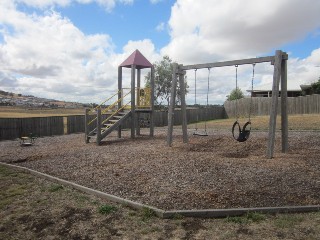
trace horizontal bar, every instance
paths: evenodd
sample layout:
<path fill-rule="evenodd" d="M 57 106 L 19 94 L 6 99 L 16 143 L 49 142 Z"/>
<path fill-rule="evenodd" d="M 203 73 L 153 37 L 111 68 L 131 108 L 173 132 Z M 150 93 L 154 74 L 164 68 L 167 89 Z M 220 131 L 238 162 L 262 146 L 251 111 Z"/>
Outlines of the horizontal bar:
<path fill-rule="evenodd" d="M 241 65 L 258 63 L 269 62 L 273 63 L 275 58 L 275 56 L 267 56 L 265 57 L 253 58 L 237 60 L 228 61 L 211 63 L 198 64 L 190 65 L 182 66 L 184 65 L 179 65 L 179 69 L 180 71 L 187 70 L 195 69 L 210 68 L 219 67 L 230 66 Z M 282 58 L 283 60 L 287 60 L 288 59 L 288 55 L 285 53 L 283 53 Z"/>

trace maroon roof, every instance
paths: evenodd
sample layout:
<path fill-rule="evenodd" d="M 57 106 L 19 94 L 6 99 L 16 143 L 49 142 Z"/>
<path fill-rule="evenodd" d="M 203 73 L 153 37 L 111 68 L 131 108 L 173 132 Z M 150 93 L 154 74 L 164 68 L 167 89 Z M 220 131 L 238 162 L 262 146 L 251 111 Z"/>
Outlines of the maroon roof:
<path fill-rule="evenodd" d="M 131 68 L 132 65 L 136 65 L 136 67 L 137 69 L 148 68 L 153 66 L 141 53 L 139 50 L 135 50 L 125 61 L 120 64 L 120 67 L 124 67 Z"/>

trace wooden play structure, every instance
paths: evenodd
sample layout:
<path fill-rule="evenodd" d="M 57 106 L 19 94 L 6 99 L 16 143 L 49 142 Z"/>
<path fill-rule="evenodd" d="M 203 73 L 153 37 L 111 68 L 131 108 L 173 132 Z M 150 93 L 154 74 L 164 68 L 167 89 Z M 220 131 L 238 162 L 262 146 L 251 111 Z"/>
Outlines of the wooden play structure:
<path fill-rule="evenodd" d="M 288 127 L 287 104 L 287 65 L 288 55 L 280 50 L 277 50 L 274 56 L 235 60 L 230 61 L 209 63 L 202 64 L 186 65 L 186 66 L 175 63 L 173 67 L 173 77 L 169 110 L 168 117 L 167 145 L 172 147 L 173 137 L 174 110 L 176 101 L 177 85 L 178 78 L 179 80 L 181 95 L 182 126 L 183 138 L 184 143 L 188 143 L 187 122 L 186 105 L 184 89 L 184 77 L 187 70 L 194 70 L 206 68 L 210 70 L 212 68 L 230 66 L 236 66 L 248 64 L 254 65 L 259 63 L 270 62 L 274 67 L 273 77 L 272 98 L 269 125 L 267 152 L 266 154 L 268 158 L 272 158 L 274 151 L 277 111 L 279 91 L 279 85 L 281 81 L 281 128 L 282 148 L 282 152 L 286 153 L 288 150 Z M 244 126 L 243 137 L 247 137 L 248 131 Z M 236 121 L 233 129 L 238 126 Z M 247 122 L 245 126 L 251 125 L 252 124 Z"/>
<path fill-rule="evenodd" d="M 118 68 L 118 91 L 94 109 L 86 109 L 85 114 L 85 139 L 86 143 L 89 143 L 90 139 L 94 139 L 98 145 L 99 145 L 104 138 L 109 135 L 112 131 L 117 130 L 119 139 L 121 136 L 121 132 L 122 126 L 126 120 L 130 118 L 131 138 L 135 138 L 136 135 L 140 135 L 140 126 L 139 122 L 141 113 L 146 113 L 149 115 L 148 122 L 148 126 L 150 129 L 150 136 L 154 136 L 154 98 L 151 96 L 154 96 L 154 66 L 143 56 L 139 50 L 135 50 L 124 62 L 122 62 Z M 141 88 L 141 69 L 145 68 L 150 68 L 151 74 L 150 88 Z M 122 68 L 131 68 L 131 88 L 123 88 L 122 79 Z M 116 98 L 112 104 L 104 108 L 102 106 L 107 102 L 113 100 L 111 99 Z"/>

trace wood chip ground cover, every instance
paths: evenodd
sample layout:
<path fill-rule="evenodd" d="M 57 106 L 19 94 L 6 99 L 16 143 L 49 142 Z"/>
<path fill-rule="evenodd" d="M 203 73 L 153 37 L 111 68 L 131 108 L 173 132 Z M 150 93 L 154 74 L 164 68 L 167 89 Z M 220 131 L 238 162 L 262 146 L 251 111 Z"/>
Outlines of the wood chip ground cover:
<path fill-rule="evenodd" d="M 107 138 L 100 147 L 93 143 L 85 144 L 83 134 L 78 134 L 41 138 L 37 139 L 36 144 L 30 147 L 20 147 L 17 141 L 6 141 L 0 142 L 1 151 L 0 156 L 0 161 L 20 165 L 114 195 L 166 210 L 253 207 L 304 205 L 315 205 L 320 203 L 320 132 L 314 131 L 289 131 L 289 153 L 283 155 L 280 148 L 281 144 L 280 133 L 277 133 L 275 154 L 273 160 L 265 157 L 267 138 L 267 133 L 260 131 L 252 132 L 251 138 L 246 143 L 239 143 L 233 140 L 228 131 L 211 131 L 208 137 L 199 137 L 190 135 L 190 144 L 182 144 L 180 131 L 175 130 L 174 144 L 172 148 L 166 146 L 166 129 L 157 129 L 153 139 L 145 135 L 132 140 L 129 137 L 129 132 L 124 132 L 124 139 L 117 139 L 115 134 Z"/>

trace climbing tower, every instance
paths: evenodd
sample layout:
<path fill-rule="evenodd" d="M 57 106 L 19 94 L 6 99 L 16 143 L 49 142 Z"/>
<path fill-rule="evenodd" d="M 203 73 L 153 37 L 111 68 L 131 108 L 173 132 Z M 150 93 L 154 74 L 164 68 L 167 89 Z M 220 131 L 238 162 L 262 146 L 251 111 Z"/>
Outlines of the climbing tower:
<path fill-rule="evenodd" d="M 150 136 L 154 136 L 154 66 L 143 56 L 139 50 L 135 50 L 127 59 L 122 62 L 118 68 L 118 89 L 117 93 L 110 97 L 105 101 L 94 109 L 92 110 L 86 109 L 85 120 L 85 140 L 87 144 L 91 139 L 95 138 L 97 144 L 100 144 L 102 139 L 109 135 L 112 131 L 117 130 L 118 132 L 118 137 L 121 138 L 122 125 L 129 119 L 131 132 L 131 138 L 135 138 L 136 135 L 140 135 L 140 115 L 143 113 L 148 115 L 148 126 L 150 129 Z M 150 68 L 151 74 L 150 88 L 142 87 L 141 84 L 141 69 L 145 68 Z M 131 68 L 131 84 L 130 88 L 123 88 L 122 73 L 123 68 Z M 106 101 L 110 101 L 113 97 L 116 98 L 115 102 L 104 108 L 101 107 Z M 95 114 L 89 114 L 93 112 Z"/>

